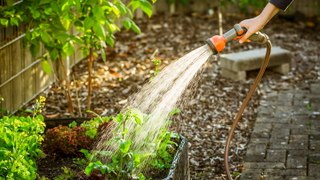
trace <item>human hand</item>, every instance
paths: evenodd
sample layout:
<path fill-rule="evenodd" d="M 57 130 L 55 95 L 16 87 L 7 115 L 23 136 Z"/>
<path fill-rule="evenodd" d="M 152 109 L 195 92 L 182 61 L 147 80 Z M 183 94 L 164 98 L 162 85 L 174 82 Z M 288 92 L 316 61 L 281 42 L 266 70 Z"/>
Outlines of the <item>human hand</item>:
<path fill-rule="evenodd" d="M 266 24 L 260 16 L 258 16 L 253 18 L 244 20 L 239 23 L 241 27 L 245 27 L 247 30 L 247 32 L 240 38 L 239 43 L 242 43 L 248 41 L 248 39 L 251 35 L 260 30 L 263 29 L 265 24 Z"/>
<path fill-rule="evenodd" d="M 242 43 L 246 41 L 251 35 L 260 30 L 264 28 L 264 27 L 270 20 L 274 15 L 278 13 L 279 9 L 271 3 L 268 3 L 260 14 L 256 17 L 249 19 L 243 20 L 243 21 L 239 23 L 241 27 L 245 27 L 247 30 L 247 31 L 239 41 L 239 43 Z"/>

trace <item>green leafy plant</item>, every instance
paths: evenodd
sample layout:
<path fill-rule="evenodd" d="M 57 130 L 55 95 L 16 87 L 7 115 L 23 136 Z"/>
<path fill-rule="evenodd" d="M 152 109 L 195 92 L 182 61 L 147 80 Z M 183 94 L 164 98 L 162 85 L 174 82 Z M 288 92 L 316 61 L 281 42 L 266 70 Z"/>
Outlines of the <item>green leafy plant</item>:
<path fill-rule="evenodd" d="M 43 140 L 42 134 L 43 134 L 45 126 L 43 116 L 39 115 L 40 110 L 44 104 L 45 98 L 41 97 L 36 103 L 33 116 L 21 117 L 23 116 L 5 116 L 0 119 L 0 177 L 10 180 L 19 179 L 35 179 L 37 175 L 36 159 L 39 157 L 44 155 L 40 148 L 40 145 Z"/>
<path fill-rule="evenodd" d="M 97 136 L 98 132 L 101 132 L 103 128 L 105 128 L 109 126 L 111 122 L 111 117 L 102 117 L 98 116 L 88 121 L 84 121 L 86 122 L 81 123 L 80 127 L 82 127 L 86 129 L 86 133 L 85 134 L 89 137 L 93 139 Z"/>
<path fill-rule="evenodd" d="M 159 169 L 161 170 L 170 168 L 176 149 L 178 146 L 177 141 L 178 143 L 179 138 L 180 138 L 178 134 L 173 132 L 170 132 L 165 129 L 164 128 L 160 134 L 159 139 L 160 140 L 158 145 L 156 149 L 157 149 L 155 155 L 154 153 L 148 162 L 152 168 Z"/>
<path fill-rule="evenodd" d="M 135 110 L 130 110 L 125 113 L 121 113 L 116 116 L 113 120 L 119 124 L 114 130 L 114 137 L 108 140 L 107 144 L 114 146 L 119 150 L 115 152 L 107 151 L 99 151 L 95 152 L 95 155 L 88 155 L 88 151 L 86 157 L 91 158 L 91 161 L 85 169 L 85 175 L 89 176 L 95 175 L 97 171 L 103 174 L 108 174 L 109 178 L 117 179 L 121 179 L 132 178 L 136 176 L 132 171 L 140 165 L 141 159 L 144 155 L 135 152 L 132 148 L 132 141 L 125 138 L 129 128 L 125 125 L 130 121 L 138 125 L 143 123 L 143 114 Z M 111 161 L 108 163 L 102 163 L 98 158 L 102 156 L 107 157 Z M 137 175 L 141 177 L 141 174 Z"/>
<path fill-rule="evenodd" d="M 153 75 L 155 76 L 159 74 L 160 70 L 161 63 L 161 59 L 156 58 L 152 60 L 153 63 L 155 67 L 154 70 L 154 74 Z"/>
<path fill-rule="evenodd" d="M 141 152 L 138 148 L 134 146 L 132 140 L 135 136 L 135 133 L 128 135 L 129 125 L 133 123 L 139 133 L 139 129 L 143 123 L 145 123 L 147 117 L 148 116 L 135 109 L 129 109 L 128 111 L 119 114 L 113 118 L 113 121 L 118 123 L 113 132 L 113 137 L 106 141 L 106 145 L 111 147 L 114 151 L 110 150 L 92 151 L 91 153 L 86 150 L 81 150 L 89 161 L 89 162 L 84 171 L 85 175 L 90 177 L 99 174 L 110 179 L 146 179 L 141 170 L 143 167 L 151 165 L 153 168 L 160 169 L 164 169 L 170 167 L 175 151 L 178 145 L 177 144 L 179 137 L 176 133 L 171 133 L 164 127 L 159 134 L 160 134 L 156 140 L 156 142 L 150 142 L 147 137 L 144 141 L 143 146 L 149 146 L 154 148 L 155 152 Z M 101 159 L 107 160 L 103 162 Z M 176 111 L 171 114 L 173 114 L 179 111 Z"/>
<path fill-rule="evenodd" d="M 78 36 L 81 41 L 81 45 L 84 55 L 88 57 L 88 96 L 87 109 L 90 109 L 91 105 L 92 83 L 92 71 L 94 60 L 97 56 L 99 51 L 103 60 L 105 60 L 106 57 L 104 49 L 108 46 L 113 47 L 115 42 L 115 38 L 114 33 L 118 32 L 121 30 L 119 26 L 121 24 L 124 28 L 128 30 L 132 30 L 137 33 L 141 32 L 140 28 L 137 26 L 133 20 L 133 13 L 136 9 L 140 9 L 144 12 L 150 17 L 152 14 L 152 4 L 147 0 L 130 0 L 127 5 L 120 0 L 116 0 L 112 1 L 84 1 L 80 5 L 80 9 L 78 18 L 73 22 L 79 34 Z"/>

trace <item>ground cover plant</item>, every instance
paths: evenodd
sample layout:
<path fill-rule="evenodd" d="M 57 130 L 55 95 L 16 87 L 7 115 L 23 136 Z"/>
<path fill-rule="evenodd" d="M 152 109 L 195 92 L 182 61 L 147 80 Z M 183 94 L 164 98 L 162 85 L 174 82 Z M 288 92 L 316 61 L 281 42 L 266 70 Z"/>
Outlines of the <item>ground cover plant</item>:
<path fill-rule="evenodd" d="M 43 135 L 45 127 L 44 120 L 43 116 L 38 113 L 41 113 L 41 109 L 44 105 L 45 97 L 40 97 L 36 104 L 31 116 L 3 116 L 0 120 L 0 179 L 14 180 L 17 179 L 36 179 L 37 173 L 36 159 L 44 155 L 41 149 L 41 143 L 43 140 Z"/>

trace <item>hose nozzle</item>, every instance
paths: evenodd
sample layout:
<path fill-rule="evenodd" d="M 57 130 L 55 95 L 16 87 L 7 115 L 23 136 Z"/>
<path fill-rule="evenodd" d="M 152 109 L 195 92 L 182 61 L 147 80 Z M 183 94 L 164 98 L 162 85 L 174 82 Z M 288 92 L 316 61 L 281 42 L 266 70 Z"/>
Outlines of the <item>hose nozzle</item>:
<path fill-rule="evenodd" d="M 244 27 L 242 27 L 238 24 L 235 24 L 233 28 L 225 33 L 221 36 L 217 35 L 213 36 L 212 37 L 207 39 L 206 42 L 211 49 L 213 53 L 213 54 L 217 54 L 221 52 L 224 48 L 226 43 L 232 40 L 236 40 L 241 38 L 247 31 L 248 30 Z M 248 38 L 250 40 L 258 43 L 265 44 L 268 40 L 269 39 L 267 35 L 265 34 L 260 32 L 256 32 Z"/>

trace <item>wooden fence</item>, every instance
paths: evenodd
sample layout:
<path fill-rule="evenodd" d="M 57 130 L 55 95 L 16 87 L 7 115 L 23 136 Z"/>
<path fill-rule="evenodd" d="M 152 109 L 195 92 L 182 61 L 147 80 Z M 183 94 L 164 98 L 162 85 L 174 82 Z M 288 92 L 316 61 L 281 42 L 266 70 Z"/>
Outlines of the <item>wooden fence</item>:
<path fill-rule="evenodd" d="M 31 100 L 37 95 L 50 85 L 55 79 L 53 73 L 49 75 L 44 72 L 41 66 L 41 59 L 32 56 L 28 49 L 24 46 L 23 39 L 24 35 L 23 34 L 4 44 L 0 48 L 0 96 L 5 100 L 0 103 L 0 108 L 5 109 L 10 111 L 14 111 L 23 105 Z M 71 67 L 77 62 L 83 58 L 78 50 L 77 54 L 70 57 L 65 62 L 65 67 Z M 42 46 L 38 57 L 46 52 Z"/>
<path fill-rule="evenodd" d="M 0 26 L 0 109 L 3 110 L 15 111 L 31 100 L 51 84 L 55 79 L 53 73 L 49 75 L 44 72 L 41 66 L 41 60 L 39 57 L 45 53 L 45 49 L 41 46 L 39 54 L 35 57 L 33 57 L 23 41 L 25 35 L 26 27 L 25 25 L 18 26 L 13 26 L 6 28 Z M 76 53 L 68 58 L 64 63 L 66 67 L 71 67 L 83 58 L 81 51 L 76 51 Z M 5 0 L 0 0 L 0 5 L 5 6 Z M 14 1 L 18 3 L 22 1 Z"/>

